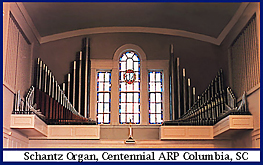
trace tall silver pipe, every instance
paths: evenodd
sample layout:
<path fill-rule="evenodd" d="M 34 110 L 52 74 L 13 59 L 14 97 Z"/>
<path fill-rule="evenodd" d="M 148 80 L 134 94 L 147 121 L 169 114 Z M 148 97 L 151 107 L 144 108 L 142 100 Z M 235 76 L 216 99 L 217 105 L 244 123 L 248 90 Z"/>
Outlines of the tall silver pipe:
<path fill-rule="evenodd" d="M 194 104 L 196 100 L 196 88 L 194 86 L 192 89 L 193 93 L 192 91 L 193 98 L 193 102 L 192 100 L 193 104 Z"/>
<path fill-rule="evenodd" d="M 170 68 L 171 84 L 171 99 L 172 105 L 171 103 L 172 109 L 172 120 L 175 120 L 175 109 L 174 96 L 175 92 L 174 94 L 174 84 L 175 86 L 174 77 L 174 58 L 173 49 L 173 45 L 171 44 L 170 60 Z"/>
<path fill-rule="evenodd" d="M 45 76 L 44 89 L 45 94 L 47 91 L 47 64 L 45 67 Z"/>
<path fill-rule="evenodd" d="M 184 106 L 183 104 L 184 115 L 186 113 L 187 109 L 187 100 L 186 85 L 186 79 L 185 68 L 183 68 L 183 81 L 182 79 L 183 83 L 182 81 L 183 91 L 183 100 Z"/>
<path fill-rule="evenodd" d="M 42 88 L 41 89 L 42 85 L 42 74 L 43 70 L 42 67 L 43 63 L 44 62 L 40 61 L 40 65 L 39 74 L 39 82 L 38 89 L 41 90 Z"/>
<path fill-rule="evenodd" d="M 84 83 L 85 84 L 84 87 L 84 116 L 87 117 L 88 117 L 89 105 L 89 86 L 88 82 L 89 66 L 89 39 L 87 38 L 86 37 L 85 53 L 85 64 L 84 69 L 85 73 L 83 74 L 85 74 Z"/>
<path fill-rule="evenodd" d="M 72 96 L 73 94 L 72 101 L 73 107 L 75 107 L 75 97 L 76 83 L 76 61 L 74 61 L 73 66 L 73 83 Z"/>
<path fill-rule="evenodd" d="M 58 98 L 58 84 L 56 80 L 55 82 L 55 99 L 57 102 Z"/>
<path fill-rule="evenodd" d="M 179 58 L 177 58 L 177 88 L 178 94 L 177 92 L 178 103 L 177 101 L 178 107 L 178 118 L 182 117 L 181 116 L 181 111 L 180 113 L 181 109 L 181 104 L 180 106 L 181 102 L 180 97 L 181 99 L 180 94 L 180 69 L 179 62 Z"/>
<path fill-rule="evenodd" d="M 53 72 L 49 71 L 49 92 L 48 92 L 50 97 L 51 97 L 52 91 L 52 73 Z"/>
<path fill-rule="evenodd" d="M 52 75 L 52 96 L 53 100 L 55 96 L 55 84 L 54 75 Z"/>
<path fill-rule="evenodd" d="M 64 93 L 66 88 L 65 86 L 65 83 L 62 83 L 62 89 Z"/>
<path fill-rule="evenodd" d="M 78 90 L 79 88 L 78 93 L 79 93 L 78 98 L 78 110 L 81 115 L 81 95 L 82 91 L 81 88 L 82 74 L 82 51 L 80 51 L 79 56 L 79 78 L 78 76 L 79 79 Z"/>
<path fill-rule="evenodd" d="M 67 88 L 67 98 L 70 98 L 70 73 L 68 73 L 68 77 Z"/>
<path fill-rule="evenodd" d="M 188 78 L 188 109 L 192 108 L 191 107 L 192 100 L 191 91 L 191 85 L 190 78 Z"/>
<path fill-rule="evenodd" d="M 61 103 L 61 92 L 59 84 L 57 89 L 58 93 L 58 103 Z"/>
<path fill-rule="evenodd" d="M 36 80 L 35 78 L 36 82 L 36 88 L 39 88 L 39 78 L 40 74 L 39 76 L 40 72 L 40 58 L 37 58 L 37 62 L 36 71 Z"/>

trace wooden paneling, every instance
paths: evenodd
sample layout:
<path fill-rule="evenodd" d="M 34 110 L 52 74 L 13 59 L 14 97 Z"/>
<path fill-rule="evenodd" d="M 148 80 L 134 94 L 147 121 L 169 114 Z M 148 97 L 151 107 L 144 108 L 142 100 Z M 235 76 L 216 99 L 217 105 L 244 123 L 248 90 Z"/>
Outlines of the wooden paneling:
<path fill-rule="evenodd" d="M 230 115 L 223 119 L 213 126 L 161 126 L 160 130 L 161 140 L 165 140 L 170 139 L 170 140 L 185 139 L 211 139 L 218 138 L 218 136 L 226 137 L 230 137 L 235 134 L 243 130 L 252 130 L 253 128 L 253 116 L 249 115 Z"/>
<path fill-rule="evenodd" d="M 16 131 L 11 129 L 8 129 L 4 127 L 3 130 L 3 148 L 27 148 L 28 146 L 29 141 L 28 138 Z"/>
<path fill-rule="evenodd" d="M 10 128 L 11 128 L 15 129 L 24 134 L 28 137 L 36 137 L 47 136 L 47 125 L 35 115 L 21 115 L 15 114 L 17 115 L 11 115 L 11 121 Z"/>
<path fill-rule="evenodd" d="M 48 128 L 48 139 L 100 139 L 100 127 L 97 125 L 69 125 L 71 126 L 65 125 L 49 125 Z"/>
<path fill-rule="evenodd" d="M 161 126 L 160 130 L 161 132 L 161 138 L 162 140 L 173 139 L 213 139 L 213 126 Z"/>
<path fill-rule="evenodd" d="M 219 122 L 214 126 L 214 136 L 223 135 L 221 134 L 228 132 L 226 131 L 237 130 L 252 130 L 253 128 L 253 116 L 249 115 L 232 115 L 228 116 Z"/>

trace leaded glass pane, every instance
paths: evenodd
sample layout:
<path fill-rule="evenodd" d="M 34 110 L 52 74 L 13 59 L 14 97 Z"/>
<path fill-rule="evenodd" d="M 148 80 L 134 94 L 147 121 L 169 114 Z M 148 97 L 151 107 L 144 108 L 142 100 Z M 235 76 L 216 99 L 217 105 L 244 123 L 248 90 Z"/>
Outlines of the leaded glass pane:
<path fill-rule="evenodd" d="M 138 81 L 140 79 L 140 75 L 138 74 L 141 73 L 136 71 L 135 74 L 135 81 Z"/>
<path fill-rule="evenodd" d="M 109 113 L 109 108 L 110 110 L 109 103 L 105 103 L 104 106 L 104 111 L 105 113 Z"/>
<path fill-rule="evenodd" d="M 161 93 L 156 93 L 156 102 L 161 102 Z"/>
<path fill-rule="evenodd" d="M 103 113 L 103 103 L 98 103 L 98 113 Z"/>
<path fill-rule="evenodd" d="M 134 71 L 139 71 L 139 66 L 138 62 L 134 62 Z M 134 57 L 136 57 L 135 55 Z"/>
<path fill-rule="evenodd" d="M 150 111 L 151 113 L 155 113 L 155 103 L 150 103 Z"/>
<path fill-rule="evenodd" d="M 121 84 L 121 91 L 127 91 L 126 88 L 126 84 L 127 83 L 123 82 Z"/>
<path fill-rule="evenodd" d="M 120 79 L 121 77 L 120 81 L 122 82 L 126 81 L 124 79 L 123 73 L 124 75 L 124 72 L 120 72 Z"/>
<path fill-rule="evenodd" d="M 110 94 L 109 93 L 105 93 L 104 96 L 104 102 L 110 102 Z"/>
<path fill-rule="evenodd" d="M 134 91 L 139 91 L 139 82 L 134 82 Z"/>
<path fill-rule="evenodd" d="M 137 102 L 138 104 L 139 100 L 139 93 L 134 93 L 134 102 Z"/>
<path fill-rule="evenodd" d="M 110 73 L 105 73 L 105 81 L 108 82 L 109 82 L 110 78 Z"/>
<path fill-rule="evenodd" d="M 139 123 L 140 119 L 139 121 L 139 114 L 134 114 L 134 123 Z"/>
<path fill-rule="evenodd" d="M 134 52 L 127 52 L 126 54 L 128 58 L 132 58 L 132 57 L 134 54 Z"/>
<path fill-rule="evenodd" d="M 127 62 L 127 69 L 133 69 L 133 60 L 132 59 L 128 59 Z"/>
<path fill-rule="evenodd" d="M 155 83 L 149 83 L 150 88 L 150 92 L 155 92 Z"/>
<path fill-rule="evenodd" d="M 162 114 L 156 114 L 157 119 L 157 123 L 161 123 L 162 122 L 161 115 Z"/>
<path fill-rule="evenodd" d="M 127 113 L 132 113 L 133 105 L 132 103 L 127 103 Z"/>
<path fill-rule="evenodd" d="M 151 123 L 155 123 L 155 114 L 150 114 L 150 121 Z"/>
<path fill-rule="evenodd" d="M 156 83 L 156 91 L 161 92 L 162 91 L 161 88 L 161 83 Z"/>
<path fill-rule="evenodd" d="M 121 114 L 121 123 L 125 123 L 126 121 L 125 122 L 126 117 L 125 119 L 126 115 L 127 114 Z"/>
<path fill-rule="evenodd" d="M 150 81 L 155 81 L 155 74 L 156 73 L 152 72 L 150 74 Z"/>
<path fill-rule="evenodd" d="M 134 105 L 134 113 L 139 113 L 139 105 L 140 104 L 136 103 Z"/>
<path fill-rule="evenodd" d="M 120 60 L 126 62 L 127 58 L 128 57 L 124 54 L 121 58 Z"/>
<path fill-rule="evenodd" d="M 121 71 L 126 71 L 126 62 L 121 62 Z"/>
<path fill-rule="evenodd" d="M 159 72 L 160 73 L 156 73 L 156 81 L 161 81 L 161 73 Z"/>
<path fill-rule="evenodd" d="M 126 111 L 126 103 L 122 103 L 121 106 L 121 113 L 125 113 Z"/>
<path fill-rule="evenodd" d="M 133 122 L 133 114 L 127 114 L 127 120 L 128 124 L 130 121 Z"/>
<path fill-rule="evenodd" d="M 133 93 L 127 93 L 127 102 L 133 102 Z"/>
<path fill-rule="evenodd" d="M 133 91 L 133 86 L 135 85 L 131 84 L 127 84 L 127 91 Z"/>
<path fill-rule="evenodd" d="M 156 104 L 156 113 L 161 113 L 162 110 L 161 103 L 157 103 L 159 104 Z"/>
<path fill-rule="evenodd" d="M 98 91 L 103 91 L 103 85 L 104 87 L 103 83 L 99 83 L 99 87 Z"/>
<path fill-rule="evenodd" d="M 126 93 L 121 93 L 121 101 L 122 103 L 126 102 Z"/>
<path fill-rule="evenodd" d="M 109 87 L 110 87 L 108 83 L 105 83 L 105 87 L 104 91 L 109 91 Z"/>
<path fill-rule="evenodd" d="M 104 121 L 105 123 L 109 123 L 109 121 L 110 115 L 108 114 L 104 114 Z"/>
<path fill-rule="evenodd" d="M 150 93 L 150 102 L 155 102 L 155 93 Z"/>
<path fill-rule="evenodd" d="M 99 73 L 99 81 L 104 81 L 104 73 Z"/>
<path fill-rule="evenodd" d="M 98 93 L 98 102 L 103 102 L 103 93 Z"/>
<path fill-rule="evenodd" d="M 133 58 L 133 61 L 138 61 L 138 57 L 136 56 L 131 57 Z"/>
<path fill-rule="evenodd" d="M 103 123 L 103 114 L 98 114 L 98 121 L 99 123 Z"/>

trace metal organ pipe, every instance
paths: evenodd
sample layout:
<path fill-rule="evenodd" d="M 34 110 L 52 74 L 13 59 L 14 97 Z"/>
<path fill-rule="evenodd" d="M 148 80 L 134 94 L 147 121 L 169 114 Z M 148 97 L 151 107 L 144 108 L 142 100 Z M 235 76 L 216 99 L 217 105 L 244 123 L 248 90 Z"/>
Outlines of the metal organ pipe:
<path fill-rule="evenodd" d="M 173 45 L 171 45 L 170 60 L 170 77 L 171 89 L 170 87 L 171 91 L 171 102 L 172 116 L 172 120 L 175 120 L 175 107 L 174 96 L 175 98 L 174 93 L 175 95 L 174 90 L 174 83 L 175 85 L 174 78 L 174 60 L 173 49 Z"/>
<path fill-rule="evenodd" d="M 81 71 L 82 67 L 82 51 L 80 51 L 79 56 L 79 72 L 78 77 L 79 75 L 78 79 L 79 77 L 78 84 L 78 103 L 77 108 L 78 106 L 78 112 L 81 113 L 81 94 L 82 90 L 81 92 L 81 87 L 82 73 L 82 69 Z"/>
<path fill-rule="evenodd" d="M 183 112 L 186 113 L 187 109 L 187 100 L 186 85 L 186 79 L 185 68 L 183 68 L 183 78 L 182 82 L 183 92 Z"/>
<path fill-rule="evenodd" d="M 180 69 L 179 62 L 179 58 L 177 58 L 177 96 L 178 100 L 177 105 L 178 103 L 178 118 L 182 117 L 181 116 L 181 111 L 180 113 L 181 108 L 181 104 L 180 106 L 181 102 L 180 89 Z"/>

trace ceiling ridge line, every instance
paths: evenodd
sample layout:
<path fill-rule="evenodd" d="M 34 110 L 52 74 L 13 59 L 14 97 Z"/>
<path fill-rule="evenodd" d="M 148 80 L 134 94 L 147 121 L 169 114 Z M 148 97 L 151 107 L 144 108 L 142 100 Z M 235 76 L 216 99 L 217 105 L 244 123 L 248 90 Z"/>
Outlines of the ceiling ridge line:
<path fill-rule="evenodd" d="M 217 45 L 221 45 L 221 44 L 226 37 L 234 26 L 238 21 L 242 15 L 249 4 L 249 2 L 242 2 L 238 9 L 234 15 L 229 22 L 222 31 L 217 38 Z"/>
<path fill-rule="evenodd" d="M 187 31 L 181 30 L 164 28 L 144 27 L 123 27 L 117 26 L 119 27 L 99 27 L 82 29 L 64 32 L 46 36 L 41 38 L 40 44 L 41 44 L 62 39 L 68 38 L 85 35 L 91 34 L 112 33 L 128 32 L 147 33 L 160 34 L 174 36 L 178 36 L 195 39 L 198 40 L 211 43 L 217 45 L 217 39 L 213 37 L 206 35 Z"/>
<path fill-rule="evenodd" d="M 22 2 L 16 2 L 17 5 L 25 20 L 28 25 L 38 41 L 40 44 L 41 38 L 41 37 L 32 20 L 24 6 Z"/>

